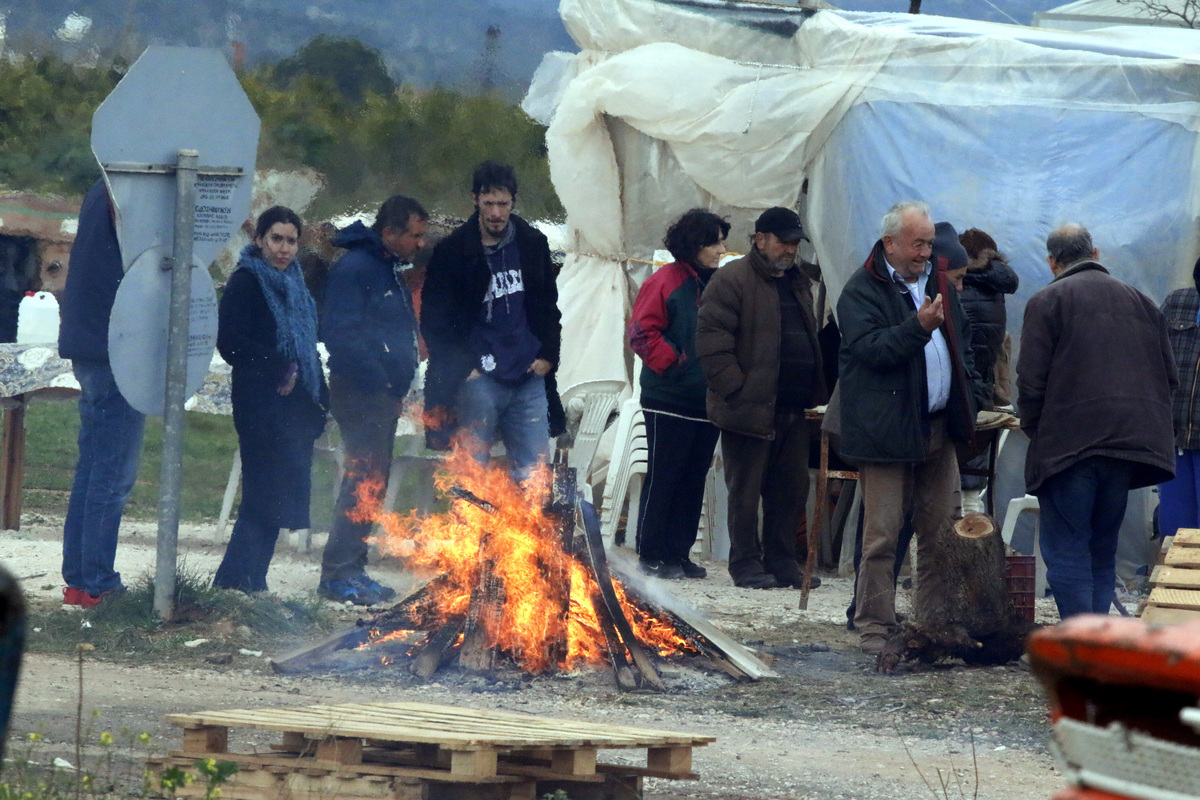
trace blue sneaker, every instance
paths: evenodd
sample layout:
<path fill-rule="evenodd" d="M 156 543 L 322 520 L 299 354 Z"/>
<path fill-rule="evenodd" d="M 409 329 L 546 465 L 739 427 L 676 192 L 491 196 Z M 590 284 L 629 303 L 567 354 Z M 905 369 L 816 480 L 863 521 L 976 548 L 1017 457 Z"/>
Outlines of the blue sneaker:
<path fill-rule="evenodd" d="M 379 605 L 396 597 L 396 591 L 371 579 L 365 572 L 348 579 L 321 581 L 318 587 L 318 594 L 322 597 L 339 602 L 349 602 L 355 605 L 370 606 Z"/>

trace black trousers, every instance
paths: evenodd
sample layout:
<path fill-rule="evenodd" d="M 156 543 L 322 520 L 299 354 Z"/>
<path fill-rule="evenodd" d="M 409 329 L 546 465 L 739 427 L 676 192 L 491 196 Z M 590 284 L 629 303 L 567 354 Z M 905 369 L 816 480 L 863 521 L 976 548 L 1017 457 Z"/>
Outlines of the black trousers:
<path fill-rule="evenodd" d="M 648 447 L 647 472 L 642 486 L 639 517 L 637 524 L 637 548 L 642 560 L 678 563 L 686 559 L 697 537 L 707 474 L 711 466 L 719 431 L 711 422 L 684 418 L 667 413 L 646 409 L 644 414 Z"/>
<path fill-rule="evenodd" d="M 331 411 L 339 427 L 345 452 L 345 469 L 335 509 L 334 520 L 322 558 L 321 581 L 350 579 L 364 572 L 368 554 L 366 539 L 372 528 L 372 521 L 354 521 L 348 514 L 360 504 L 360 488 L 365 482 L 369 487 L 368 504 L 380 505 L 386 492 L 400 405 L 399 399 L 384 392 L 364 393 L 349 381 L 333 373 L 329 382 Z"/>
<path fill-rule="evenodd" d="M 264 524 L 240 514 L 234 524 L 225 555 L 214 577 L 213 587 L 239 590 L 247 593 L 267 591 L 268 587 L 266 579 L 280 529 L 278 524 Z"/>
<path fill-rule="evenodd" d="M 808 459 L 810 436 L 808 423 L 802 412 L 779 412 L 774 416 L 775 438 L 771 440 L 744 435 L 725 430 L 720 434 L 729 501 L 728 520 L 730 547 L 728 566 L 730 576 L 736 581 L 767 572 L 786 582 L 793 582 L 801 573 L 797 555 L 797 536 L 809 489 Z M 761 542 L 759 536 L 759 500 L 763 510 Z"/>

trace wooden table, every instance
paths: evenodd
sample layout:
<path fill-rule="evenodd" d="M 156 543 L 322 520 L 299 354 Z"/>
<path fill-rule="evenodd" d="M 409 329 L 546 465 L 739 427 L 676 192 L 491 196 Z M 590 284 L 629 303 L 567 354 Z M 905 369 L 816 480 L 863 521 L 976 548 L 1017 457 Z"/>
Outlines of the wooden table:
<path fill-rule="evenodd" d="M 0 522 L 5 530 L 19 530 L 23 499 L 24 458 L 26 445 L 25 412 L 30 403 L 47 400 L 75 400 L 81 390 L 73 374 L 71 361 L 60 357 L 54 344 L 30 344 L 0 343 L 0 407 L 3 411 L 3 419 L 0 423 Z M 187 403 L 187 409 L 205 413 L 232 414 L 229 396 L 229 367 L 215 352 L 204 385 Z"/>

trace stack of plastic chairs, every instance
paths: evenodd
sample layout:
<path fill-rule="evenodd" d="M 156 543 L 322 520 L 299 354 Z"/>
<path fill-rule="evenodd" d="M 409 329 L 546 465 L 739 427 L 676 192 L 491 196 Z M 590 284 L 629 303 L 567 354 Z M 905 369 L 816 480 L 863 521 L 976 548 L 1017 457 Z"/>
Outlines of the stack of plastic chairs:
<path fill-rule="evenodd" d="M 627 499 L 629 503 L 628 530 L 635 529 L 640 502 L 641 482 L 647 470 L 648 451 L 643 410 L 640 405 L 640 373 L 642 365 L 640 359 L 635 359 L 632 396 L 621 404 L 600 508 L 602 537 L 607 545 L 612 545 Z M 626 541 L 632 547 L 632 537 Z"/>
<path fill-rule="evenodd" d="M 609 418 L 617 409 L 620 396 L 626 387 L 625 381 L 616 380 L 591 380 L 573 386 L 561 394 L 563 405 L 569 409 L 580 406 L 578 401 L 582 401 L 579 425 L 567 458 L 568 466 L 575 469 L 579 483 L 585 497 L 591 497 L 590 488 L 588 484 L 591 466 L 601 438 L 608 425 Z"/>

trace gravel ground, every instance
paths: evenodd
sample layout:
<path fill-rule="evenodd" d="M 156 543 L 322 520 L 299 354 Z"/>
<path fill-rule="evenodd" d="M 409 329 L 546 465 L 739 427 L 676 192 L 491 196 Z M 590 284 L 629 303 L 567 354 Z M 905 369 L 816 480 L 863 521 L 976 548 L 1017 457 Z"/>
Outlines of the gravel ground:
<path fill-rule="evenodd" d="M 275 675 L 264 656 L 237 655 L 230 666 L 207 665 L 185 650 L 153 666 L 122 664 L 120 654 L 101 654 L 84 666 L 84 706 L 100 713 L 91 723 L 103 730 L 148 731 L 159 751 L 177 748 L 178 732 L 164 721 L 164 714 L 218 708 L 277 707 L 315 703 L 414 700 L 715 735 L 717 742 L 694 751 L 699 781 L 646 781 L 646 798 L 786 798 L 790 800 L 913 800 L 917 798 L 972 798 L 1002 800 L 1047 798 L 1065 785 L 1046 749 L 1048 730 L 1043 692 L 1029 673 L 1018 666 L 967 668 L 960 664 L 902 666 L 892 677 L 874 674 L 872 660 L 858 653 L 856 636 L 846 631 L 844 611 L 852 591 L 851 581 L 825 575 L 804 613 L 798 610 L 799 591 L 734 588 L 720 563 L 708 563 L 708 579 L 665 583 L 664 588 L 694 607 L 727 633 L 772 658 L 780 679 L 742 684 L 686 659 L 663 668 L 668 693 L 620 693 L 607 670 L 582 670 L 566 675 L 531 678 L 507 672 L 486 678 L 444 669 L 432 684 L 421 683 L 403 669 L 381 666 L 376 658 L 344 654 L 302 677 Z M 34 654 L 26 658 L 11 729 L 14 738 L 41 731 L 50 747 L 68 755 L 74 743 L 77 667 L 70 658 Z M 7 531 L 0 541 L 0 559 L 19 577 L 31 603 L 49 606 L 62 596 L 59 569 L 61 522 L 30 517 L 20 532 Z M 313 590 L 319 573 L 319 552 L 306 554 L 281 546 L 268 578 L 273 591 L 284 596 Z M 123 530 L 117 566 L 127 580 L 153 570 L 155 526 L 129 523 Z M 211 526 L 184 526 L 179 550 L 189 569 L 214 572 L 223 550 Z M 404 594 L 415 582 L 392 562 L 374 564 L 372 574 Z M 230 747 L 267 746 L 268 736 L 234 733 Z M 1039 621 L 1055 621 L 1050 601 L 1039 601 Z M 363 614 L 358 609 L 336 608 L 348 623 Z M 601 753 L 602 760 L 619 761 L 629 753 Z"/>

